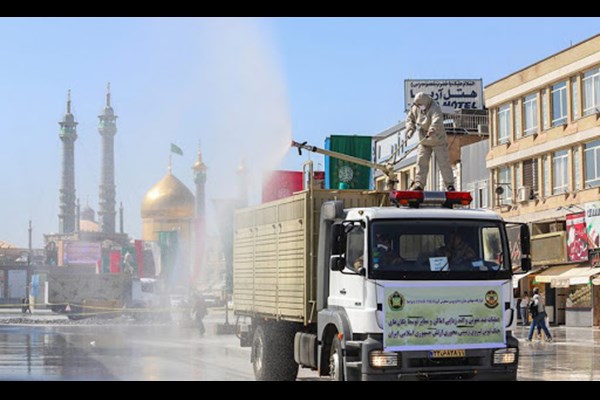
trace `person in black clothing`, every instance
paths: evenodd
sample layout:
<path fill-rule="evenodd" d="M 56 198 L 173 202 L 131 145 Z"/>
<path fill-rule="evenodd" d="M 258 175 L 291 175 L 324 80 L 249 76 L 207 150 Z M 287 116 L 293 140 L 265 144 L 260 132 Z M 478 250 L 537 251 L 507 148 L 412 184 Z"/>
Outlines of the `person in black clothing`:
<path fill-rule="evenodd" d="M 202 320 L 207 314 L 207 309 L 205 301 L 203 295 L 200 293 L 196 293 L 194 296 L 192 311 L 192 318 L 197 324 L 199 329 L 200 335 L 204 335 L 206 330 L 204 324 Z"/>

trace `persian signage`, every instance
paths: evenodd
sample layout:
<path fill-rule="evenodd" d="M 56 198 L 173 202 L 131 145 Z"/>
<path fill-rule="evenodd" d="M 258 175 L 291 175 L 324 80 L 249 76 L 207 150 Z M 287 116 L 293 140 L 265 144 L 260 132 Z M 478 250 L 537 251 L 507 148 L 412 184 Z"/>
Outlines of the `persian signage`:
<path fill-rule="evenodd" d="M 455 284 L 450 283 L 443 286 L 438 284 L 424 285 L 392 285 L 384 287 L 384 346 L 387 351 L 418 350 L 436 350 L 505 347 L 504 312 L 501 282 L 494 281 L 483 283 L 479 282 Z"/>

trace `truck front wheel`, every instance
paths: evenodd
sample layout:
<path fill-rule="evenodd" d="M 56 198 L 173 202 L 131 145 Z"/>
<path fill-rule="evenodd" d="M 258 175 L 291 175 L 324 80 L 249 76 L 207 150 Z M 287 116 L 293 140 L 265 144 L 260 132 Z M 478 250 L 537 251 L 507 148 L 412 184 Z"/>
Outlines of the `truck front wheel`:
<path fill-rule="evenodd" d="M 329 375 L 331 380 L 338 381 L 344 381 L 343 354 L 340 340 L 337 335 L 335 335 L 332 342 L 330 350 L 329 363 Z"/>

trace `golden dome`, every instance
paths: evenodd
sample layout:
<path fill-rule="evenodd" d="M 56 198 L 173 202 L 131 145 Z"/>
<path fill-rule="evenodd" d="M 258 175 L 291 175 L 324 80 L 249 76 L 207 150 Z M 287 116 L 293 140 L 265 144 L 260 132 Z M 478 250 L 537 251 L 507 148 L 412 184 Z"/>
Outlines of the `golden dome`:
<path fill-rule="evenodd" d="M 194 216 L 195 210 L 195 198 L 191 191 L 178 179 L 170 173 L 169 173 L 150 189 L 146 194 L 142 202 L 141 213 L 142 218 L 190 218 Z"/>

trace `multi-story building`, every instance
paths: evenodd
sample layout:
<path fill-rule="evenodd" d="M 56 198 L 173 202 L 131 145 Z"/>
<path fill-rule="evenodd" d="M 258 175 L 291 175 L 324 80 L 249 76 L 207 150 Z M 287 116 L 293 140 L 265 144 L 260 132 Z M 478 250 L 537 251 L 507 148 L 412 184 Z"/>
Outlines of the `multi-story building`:
<path fill-rule="evenodd" d="M 593 285 L 594 277 L 600 270 L 595 267 L 600 240 L 596 240 L 599 230 L 594 219 L 600 204 L 600 35 L 596 35 L 486 86 L 484 92 L 485 104 L 489 111 L 490 128 L 490 147 L 486 164 L 490 172 L 490 183 L 493 190 L 491 206 L 507 220 L 530 223 L 532 230 L 532 253 L 535 272 L 521 280 L 521 291 L 538 286 L 544 292 L 551 322 L 577 326 L 599 325 L 600 321 L 600 287 Z"/>

